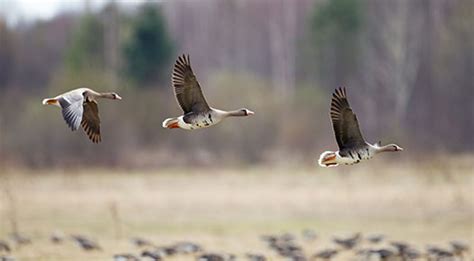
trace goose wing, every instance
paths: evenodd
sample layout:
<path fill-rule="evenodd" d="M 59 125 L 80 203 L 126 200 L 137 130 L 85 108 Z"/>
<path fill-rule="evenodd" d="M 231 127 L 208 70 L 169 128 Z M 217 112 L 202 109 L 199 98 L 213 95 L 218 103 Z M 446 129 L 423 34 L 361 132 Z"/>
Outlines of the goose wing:
<path fill-rule="evenodd" d="M 101 141 L 100 126 L 100 120 L 98 112 L 98 106 L 96 102 L 97 101 L 91 100 L 89 101 L 84 102 L 83 107 L 84 112 L 83 115 L 82 119 L 81 124 L 84 130 L 88 136 L 90 140 L 94 143 L 98 143 Z"/>
<path fill-rule="evenodd" d="M 356 115 L 353 112 L 349 104 L 346 94 L 345 88 L 339 88 L 335 90 L 332 96 L 330 114 L 332 122 L 336 140 L 338 144 L 340 150 L 351 148 L 355 148 L 360 146 L 364 146 L 366 143 L 361 133 Z"/>
<path fill-rule="evenodd" d="M 185 114 L 191 112 L 204 112 L 210 110 L 210 108 L 207 103 L 203 94 L 200 86 L 192 70 L 189 58 L 189 55 L 183 55 L 179 56 L 175 63 L 172 75 L 172 84 L 174 88 L 175 95 L 178 102 Z"/>
<path fill-rule="evenodd" d="M 79 92 L 69 92 L 57 98 L 62 109 L 62 114 L 64 119 L 69 127 L 74 131 L 78 129 L 80 125 L 83 115 L 83 106 L 82 106 L 84 99 L 83 95 Z"/>

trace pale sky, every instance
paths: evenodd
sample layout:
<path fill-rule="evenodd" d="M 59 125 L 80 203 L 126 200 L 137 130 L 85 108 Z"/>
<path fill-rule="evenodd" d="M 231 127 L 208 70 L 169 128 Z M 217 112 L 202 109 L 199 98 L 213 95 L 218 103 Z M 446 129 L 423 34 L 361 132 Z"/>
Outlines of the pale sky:
<path fill-rule="evenodd" d="M 61 11 L 83 11 L 87 2 L 93 10 L 103 7 L 107 3 L 112 0 L 0 0 L 0 16 L 6 17 L 8 23 L 16 23 L 19 21 L 31 21 L 37 19 L 48 19 L 54 16 Z M 120 4 L 131 5 L 139 4 L 147 1 L 145 0 L 116 0 L 116 2 Z"/>

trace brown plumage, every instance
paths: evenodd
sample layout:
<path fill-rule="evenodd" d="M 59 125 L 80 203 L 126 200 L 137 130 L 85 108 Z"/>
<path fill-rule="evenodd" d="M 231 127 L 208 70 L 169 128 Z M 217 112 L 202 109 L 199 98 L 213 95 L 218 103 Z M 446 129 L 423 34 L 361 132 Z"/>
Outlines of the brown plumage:
<path fill-rule="evenodd" d="M 351 149 L 356 147 L 365 146 L 366 144 L 359 127 L 358 121 L 356 115 L 352 110 L 347 99 L 346 92 L 345 88 L 339 88 L 333 93 L 331 103 L 330 114 L 337 143 L 341 152 L 346 149 L 350 148 Z"/>
<path fill-rule="evenodd" d="M 205 112 L 211 110 L 207 103 L 203 94 L 200 86 L 192 70 L 190 62 L 189 55 L 183 55 L 179 56 L 174 66 L 172 77 L 172 82 L 174 89 L 175 95 L 178 102 L 185 114 L 191 112 Z"/>
<path fill-rule="evenodd" d="M 92 100 L 84 102 L 83 108 L 84 108 L 81 124 L 82 127 L 88 136 L 91 141 L 95 143 L 99 143 L 101 141 L 100 126 L 100 118 L 99 118 L 97 102 Z"/>

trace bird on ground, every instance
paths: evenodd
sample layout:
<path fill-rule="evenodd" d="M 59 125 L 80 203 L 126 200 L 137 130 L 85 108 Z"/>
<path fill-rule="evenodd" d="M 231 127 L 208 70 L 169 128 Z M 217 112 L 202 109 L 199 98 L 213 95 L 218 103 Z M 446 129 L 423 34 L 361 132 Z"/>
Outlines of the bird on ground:
<path fill-rule="evenodd" d="M 406 242 L 400 241 L 391 241 L 390 244 L 392 246 L 397 250 L 399 254 L 403 254 L 406 250 L 410 248 L 410 244 Z"/>
<path fill-rule="evenodd" d="M 403 253 L 399 253 L 399 256 L 403 257 L 401 258 L 408 261 L 409 260 L 415 260 L 422 257 L 423 255 L 421 252 L 414 248 L 410 247 L 406 249 L 405 249 Z"/>
<path fill-rule="evenodd" d="M 61 233 L 57 231 L 56 231 L 52 233 L 50 237 L 50 241 L 55 244 L 61 244 L 64 240 L 64 235 Z"/>
<path fill-rule="evenodd" d="M 250 253 L 246 253 L 246 255 L 245 255 L 248 261 L 265 261 L 267 260 L 265 256 L 261 254 Z"/>
<path fill-rule="evenodd" d="M 153 246 L 155 245 L 150 241 L 146 239 L 138 237 L 133 237 L 135 238 L 131 238 L 130 241 L 132 244 L 138 247 L 142 247 Z"/>
<path fill-rule="evenodd" d="M 27 245 L 31 244 L 32 243 L 31 239 L 25 236 L 18 233 L 14 233 L 10 234 L 10 239 L 16 246 Z"/>
<path fill-rule="evenodd" d="M 314 230 L 310 229 L 305 229 L 302 231 L 302 235 L 303 239 L 310 242 L 311 241 L 313 241 L 317 239 L 317 234 Z"/>
<path fill-rule="evenodd" d="M 155 252 L 160 252 L 163 257 L 168 256 L 172 256 L 176 254 L 177 254 L 177 250 L 172 246 L 161 246 L 159 247 L 155 247 Z"/>
<path fill-rule="evenodd" d="M 163 253 L 155 251 L 149 250 L 145 250 L 141 253 L 141 257 L 153 260 L 154 261 L 158 261 L 163 259 L 164 257 Z"/>
<path fill-rule="evenodd" d="M 3 252 L 9 253 L 11 250 L 11 248 L 8 242 L 1 240 L 0 241 L 0 253 Z"/>
<path fill-rule="evenodd" d="M 281 234 L 279 237 L 280 240 L 287 242 L 296 240 L 296 236 L 290 233 L 283 233 L 285 234 Z"/>
<path fill-rule="evenodd" d="M 338 250 L 334 249 L 324 249 L 326 250 L 322 250 L 314 254 L 310 259 L 313 260 L 329 260 L 331 259 L 338 254 Z"/>
<path fill-rule="evenodd" d="M 385 236 L 381 234 L 372 234 L 374 235 L 369 235 L 366 237 L 367 241 L 373 244 L 376 244 L 382 242 L 384 240 Z"/>
<path fill-rule="evenodd" d="M 303 250 L 300 246 L 295 243 L 293 239 L 286 237 L 280 236 L 276 241 L 272 241 L 269 243 L 269 247 L 280 255 L 280 256 L 285 257 L 288 259 L 295 260 L 301 260 L 304 255 Z"/>
<path fill-rule="evenodd" d="M 276 243 L 279 239 L 279 237 L 275 235 L 262 235 L 261 234 L 260 239 L 266 243 L 267 243 L 268 246 L 270 246 Z"/>
<path fill-rule="evenodd" d="M 97 243 L 86 237 L 81 235 L 72 235 L 71 237 L 83 250 L 87 251 L 98 250 L 102 250 L 98 243 Z"/>
<path fill-rule="evenodd" d="M 336 140 L 340 151 L 326 151 L 321 154 L 318 162 L 320 166 L 327 167 L 336 166 L 340 164 L 350 165 L 358 163 L 364 160 L 370 159 L 376 154 L 384 152 L 389 152 L 402 151 L 402 148 L 395 144 L 390 144 L 382 146 L 380 142 L 373 144 L 366 142 L 360 130 L 356 115 L 352 110 L 348 101 L 345 88 L 337 88 L 333 94 L 331 102 L 330 115 Z"/>
<path fill-rule="evenodd" d="M 8 256 L 0 255 L 0 261 L 15 261 L 15 258 L 10 256 Z"/>
<path fill-rule="evenodd" d="M 463 242 L 455 240 L 449 242 L 451 246 L 453 254 L 454 254 L 461 257 L 468 253 L 470 250 L 470 249 L 469 245 L 464 242 Z"/>
<path fill-rule="evenodd" d="M 390 260 L 394 258 L 397 254 L 393 251 L 388 249 L 382 248 L 381 249 L 371 250 L 370 249 L 370 254 L 373 255 L 375 255 L 379 257 L 379 260 L 384 261 Z M 370 259 L 370 256 L 369 257 Z"/>
<path fill-rule="evenodd" d="M 132 254 L 127 253 L 125 254 L 117 254 L 113 256 L 114 261 L 140 261 L 140 259 L 139 258 Z"/>
<path fill-rule="evenodd" d="M 47 98 L 42 101 L 43 105 L 53 105 L 61 108 L 63 117 L 67 124 L 71 129 L 73 131 L 77 130 L 81 125 L 84 130 L 93 143 L 98 143 L 101 141 L 100 122 L 97 100 L 101 98 L 116 100 L 120 100 L 122 99 L 118 94 L 114 92 L 100 93 L 88 88 L 79 88 L 59 95 L 53 98 Z"/>
<path fill-rule="evenodd" d="M 426 248 L 428 256 L 428 257 L 432 259 L 428 259 L 431 260 L 433 259 L 438 260 L 446 260 L 455 256 L 454 253 L 450 252 L 449 250 L 445 249 L 435 246 L 427 246 Z"/>
<path fill-rule="evenodd" d="M 205 253 L 200 255 L 195 259 L 198 261 L 232 261 L 236 259 L 235 255 L 231 254 L 225 254 L 209 253 Z"/>
<path fill-rule="evenodd" d="M 184 242 L 179 242 L 174 245 L 173 247 L 176 251 L 177 253 L 184 254 L 190 254 L 199 252 L 203 251 L 203 248 L 199 245 L 195 243 L 182 241 Z"/>
<path fill-rule="evenodd" d="M 218 254 L 211 253 L 207 253 L 199 256 L 197 258 L 198 261 L 225 261 L 225 258 L 222 256 Z"/>
<path fill-rule="evenodd" d="M 178 57 L 175 63 L 172 75 L 172 84 L 177 101 L 184 113 L 182 116 L 167 119 L 163 121 L 162 126 L 169 129 L 179 128 L 187 130 L 191 130 L 209 127 L 214 125 L 229 117 L 241 117 L 254 115 L 254 112 L 244 108 L 231 111 L 226 111 L 213 108 L 209 106 L 203 94 L 199 83 L 191 67 L 189 55 L 183 55 Z"/>
<path fill-rule="evenodd" d="M 351 249 L 355 247 L 359 242 L 361 238 L 361 234 L 359 233 L 357 233 L 347 238 L 333 238 L 333 242 L 339 245 L 345 249 Z"/>
<path fill-rule="evenodd" d="M 398 256 L 405 260 L 410 260 L 418 258 L 421 256 L 421 253 L 409 244 L 409 243 L 401 241 L 394 241 L 390 242 L 391 247 L 392 246 L 396 249 Z"/>

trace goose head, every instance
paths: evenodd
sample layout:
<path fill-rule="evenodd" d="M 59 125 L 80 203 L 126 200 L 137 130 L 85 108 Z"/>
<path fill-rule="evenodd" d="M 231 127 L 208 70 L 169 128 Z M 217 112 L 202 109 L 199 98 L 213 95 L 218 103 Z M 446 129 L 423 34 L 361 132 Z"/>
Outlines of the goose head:
<path fill-rule="evenodd" d="M 254 112 L 245 108 L 244 108 L 240 109 L 240 110 L 244 116 L 251 116 L 255 114 Z"/>
<path fill-rule="evenodd" d="M 237 110 L 226 112 L 225 113 L 228 118 L 230 116 L 235 117 L 239 117 L 250 116 L 254 115 L 254 112 L 245 108 L 242 108 Z"/>
<path fill-rule="evenodd" d="M 110 94 L 112 98 L 112 99 L 117 100 L 122 100 L 122 97 L 117 94 L 118 93 L 113 92 L 111 93 Z"/>
<path fill-rule="evenodd" d="M 380 146 L 379 142 L 378 144 L 377 142 L 376 147 L 380 152 L 392 152 L 403 151 L 403 148 L 402 148 L 396 144 L 389 144 L 384 146 Z"/>
<path fill-rule="evenodd" d="M 122 100 L 122 97 L 120 96 L 115 92 L 109 92 L 107 93 L 102 93 L 100 96 L 100 97 L 114 100 Z"/>

